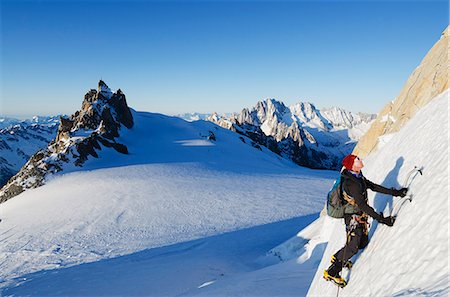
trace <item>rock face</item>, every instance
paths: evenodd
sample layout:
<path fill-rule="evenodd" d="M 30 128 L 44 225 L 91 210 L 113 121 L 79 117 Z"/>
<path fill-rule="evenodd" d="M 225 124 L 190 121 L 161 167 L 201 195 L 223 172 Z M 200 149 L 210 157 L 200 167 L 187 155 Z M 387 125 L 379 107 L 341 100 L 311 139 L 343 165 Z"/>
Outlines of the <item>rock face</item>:
<path fill-rule="evenodd" d="M 408 79 L 400 93 L 396 99 L 388 104 L 383 108 L 367 133 L 361 139 L 355 148 L 354 153 L 364 157 L 377 148 L 380 136 L 397 132 L 404 126 L 407 121 L 411 118 L 425 105 L 432 99 L 449 88 L 450 81 L 449 78 L 449 31 L 448 26 L 442 34 L 440 39 L 430 50 L 417 68 L 413 72 Z"/>
<path fill-rule="evenodd" d="M 222 117 L 215 113 L 206 119 L 223 127 L 248 137 L 254 141 L 250 144 L 259 149 L 261 145 L 284 157 L 289 159 L 302 166 L 319 169 L 339 169 L 341 160 L 344 156 L 352 151 L 362 132 L 356 132 L 360 130 L 366 131 L 376 115 L 356 114 L 337 108 L 328 109 L 323 112 L 319 111 L 313 104 L 301 102 L 288 107 L 283 103 L 273 99 L 258 102 L 252 109 L 243 109 L 241 113 Z"/>
<path fill-rule="evenodd" d="M 111 148 L 120 153 L 128 154 L 127 147 L 115 140 L 118 136 L 122 126 L 129 129 L 133 127 L 133 116 L 126 102 L 125 96 L 120 89 L 113 94 L 104 81 L 99 81 L 98 90 L 92 89 L 86 94 L 81 109 L 68 118 L 61 117 L 55 140 L 51 141 L 47 148 L 35 153 L 15 176 L 11 178 L 8 182 L 0 191 L 0 202 L 3 202 L 19 194 L 27 189 L 39 187 L 44 184 L 47 175 L 59 172 L 70 166 L 82 166 L 90 156 L 97 158 L 103 147 Z"/>

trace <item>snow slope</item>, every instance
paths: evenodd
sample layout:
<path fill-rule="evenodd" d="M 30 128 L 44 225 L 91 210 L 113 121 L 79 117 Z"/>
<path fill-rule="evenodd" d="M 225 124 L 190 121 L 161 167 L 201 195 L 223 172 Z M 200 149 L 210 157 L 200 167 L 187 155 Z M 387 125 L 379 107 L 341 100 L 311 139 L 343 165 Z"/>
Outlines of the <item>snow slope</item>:
<path fill-rule="evenodd" d="M 433 100 L 419 112 L 377 152 L 371 154 L 365 161 L 365 176 L 371 180 L 388 187 L 398 187 L 403 184 L 409 171 L 415 166 L 423 166 L 423 176 L 417 176 L 411 185 L 413 201 L 402 206 L 396 224 L 392 228 L 372 222 L 371 241 L 365 250 L 357 256 L 354 267 L 351 272 L 348 286 L 340 292 L 339 296 L 446 296 L 450 295 L 449 274 L 449 175 L 449 136 L 448 132 L 449 122 L 449 90 Z M 334 223 L 337 231 L 331 235 L 321 263 L 308 292 L 308 296 L 334 296 L 337 290 L 335 286 L 322 280 L 322 271 L 328 267 L 330 256 L 340 248 L 345 240 L 345 231 L 340 221 Z M 386 215 L 390 214 L 394 205 L 404 202 L 396 198 L 371 192 L 369 196 L 370 204 Z"/>
<path fill-rule="evenodd" d="M 204 283 L 227 274 L 250 270 L 267 265 L 253 261 L 272 247 L 289 238 L 297 229 L 310 223 L 323 206 L 325 195 L 335 173 L 301 168 L 265 149 L 259 150 L 252 147 L 249 140 L 244 137 L 245 143 L 234 133 L 205 121 L 187 122 L 178 118 L 142 112 L 133 112 L 135 124 L 131 130 L 122 130 L 118 141 L 127 145 L 130 155 L 123 155 L 111 150 L 102 150 L 99 159 L 89 158 L 82 170 L 75 167 L 60 175 L 56 175 L 43 186 L 26 192 L 0 205 L 0 215 L 3 220 L 0 224 L 0 279 L 1 295 L 136 295 L 173 296 L 196 288 Z M 215 134 L 216 141 L 208 140 L 211 131 Z"/>
<path fill-rule="evenodd" d="M 323 228 L 325 221 L 325 217 L 320 217 L 301 231 L 293 238 L 282 244 L 277 246 L 257 259 L 261 266 L 249 271 L 242 271 L 233 275 L 225 277 L 201 287 L 192 290 L 181 296 L 219 296 L 223 297 L 242 296 L 305 296 L 308 290 L 326 246 L 326 242 L 323 242 L 322 238 L 327 237 L 322 232 L 328 232 L 327 228 Z M 267 236 L 278 236 L 275 232 Z"/>

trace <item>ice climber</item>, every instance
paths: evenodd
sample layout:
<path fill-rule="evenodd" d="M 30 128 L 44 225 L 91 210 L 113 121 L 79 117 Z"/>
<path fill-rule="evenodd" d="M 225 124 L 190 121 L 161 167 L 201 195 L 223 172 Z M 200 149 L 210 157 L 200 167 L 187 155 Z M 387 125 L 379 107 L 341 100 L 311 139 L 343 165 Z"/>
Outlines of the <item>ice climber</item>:
<path fill-rule="evenodd" d="M 331 265 L 328 269 L 324 271 L 324 278 L 333 282 L 340 287 L 345 287 L 346 281 L 339 275 L 343 267 L 351 268 L 352 263 L 349 259 L 355 255 L 359 249 L 365 248 L 369 242 L 368 233 L 368 216 L 387 226 L 393 226 L 396 218 L 391 216 L 386 217 L 376 212 L 372 207 L 368 205 L 367 194 L 367 188 L 380 193 L 403 197 L 407 194 L 407 188 L 395 189 L 389 189 L 374 183 L 366 179 L 360 170 L 364 167 L 362 160 L 357 156 L 350 154 L 343 159 L 342 164 L 345 167 L 341 173 L 342 179 L 342 198 L 346 200 L 350 207 L 350 211 L 344 214 L 344 218 L 346 226 L 347 236 L 346 245 L 334 254 L 331 259 Z"/>

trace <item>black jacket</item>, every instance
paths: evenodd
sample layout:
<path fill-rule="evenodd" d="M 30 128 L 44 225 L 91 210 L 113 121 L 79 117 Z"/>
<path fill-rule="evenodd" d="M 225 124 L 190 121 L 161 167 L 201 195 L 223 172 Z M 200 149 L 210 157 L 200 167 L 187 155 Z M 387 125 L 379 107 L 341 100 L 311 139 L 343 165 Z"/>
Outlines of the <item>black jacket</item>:
<path fill-rule="evenodd" d="M 361 211 L 359 214 L 365 213 L 378 221 L 380 221 L 383 217 L 378 213 L 370 206 L 368 204 L 367 193 L 367 189 L 371 189 L 373 191 L 385 194 L 393 195 L 393 189 L 389 189 L 374 183 L 366 179 L 362 174 L 358 178 L 346 169 L 342 172 L 343 181 L 343 189 L 347 194 L 353 198 Z"/>

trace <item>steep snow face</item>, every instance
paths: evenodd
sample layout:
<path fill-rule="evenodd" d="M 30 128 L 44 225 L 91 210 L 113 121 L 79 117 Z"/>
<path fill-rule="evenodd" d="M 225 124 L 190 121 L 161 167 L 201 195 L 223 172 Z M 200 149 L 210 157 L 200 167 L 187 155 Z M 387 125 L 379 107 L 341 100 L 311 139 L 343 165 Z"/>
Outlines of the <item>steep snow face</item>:
<path fill-rule="evenodd" d="M 340 292 L 340 296 L 446 296 L 450 295 L 449 275 L 449 183 L 449 136 L 448 132 L 449 122 L 449 91 L 447 90 L 425 106 L 399 131 L 384 141 L 384 146 L 366 159 L 364 173 L 367 178 L 386 187 L 399 187 L 403 185 L 409 171 L 415 166 L 423 167 L 423 176 L 418 175 L 413 181 L 410 187 L 413 199 L 411 203 L 403 199 L 375 193 L 369 191 L 369 202 L 378 211 L 383 211 L 385 216 L 400 209 L 395 225 L 391 228 L 373 221 L 370 233 L 371 239 L 369 245 L 356 257 L 354 266 L 348 278 L 349 285 Z M 329 266 L 331 256 L 344 245 L 345 235 L 343 223 L 339 220 L 335 220 L 335 233 L 324 239 L 328 244 L 307 296 L 333 296 L 338 288 L 322 279 L 323 270 Z"/>
<path fill-rule="evenodd" d="M 100 274 L 83 278 L 86 273 L 81 264 L 78 276 L 87 281 L 79 283 L 69 281 L 72 277 L 61 280 L 62 295 L 91 295 L 97 293 L 95 284 L 104 281 L 108 276 L 127 274 L 127 286 L 135 288 L 127 290 L 121 281 L 107 284 L 109 288 L 115 288 L 124 295 L 139 291 L 140 285 L 150 289 L 140 294 L 148 295 L 152 292 L 165 294 L 185 291 L 197 287 L 206 281 L 243 266 L 248 270 L 248 266 L 226 262 L 212 251 L 207 260 L 196 254 L 197 259 L 203 259 L 197 274 L 188 271 L 182 275 L 173 272 L 185 269 L 192 263 L 180 256 L 166 271 L 166 256 L 156 257 L 161 253 L 168 256 L 179 253 L 166 246 L 257 225 L 318 213 L 323 206 L 325 193 L 330 185 L 333 172 L 312 170 L 299 167 L 264 148 L 257 150 L 251 146 L 249 139 L 205 121 L 187 122 L 178 118 L 142 112 L 133 112 L 134 127 L 123 130 L 116 141 L 127 144 L 129 155 L 124 155 L 102 148 L 98 159 L 88 158 L 82 168 L 73 167 L 74 172 L 64 171 L 56 174 L 42 187 L 29 190 L 0 205 L 2 220 L 0 227 L 3 241 L 0 247 L 0 261 L 3 267 L 0 271 L 1 287 L 10 289 L 6 294 L 26 295 L 20 285 L 28 283 L 26 274 L 47 269 L 65 268 L 79 264 L 112 258 L 162 246 L 161 252 L 149 252 L 156 266 L 149 265 L 138 256 L 123 259 L 121 267 L 100 262 L 106 265 Z M 47 283 L 35 282 L 31 295 L 43 295 Z M 145 282 L 137 283 L 140 278 L 129 274 L 133 271 L 147 271 Z M 194 246 L 205 246 L 204 242 L 199 245 L 184 245 L 182 251 L 200 251 Z M 245 240 L 239 237 L 242 242 L 235 251 L 242 251 Z M 162 285 L 161 281 L 167 274 L 172 276 Z M 93 291 L 83 291 L 88 283 Z M 229 241 L 219 241 L 222 248 Z M 51 278 L 53 274 L 41 273 Z"/>

